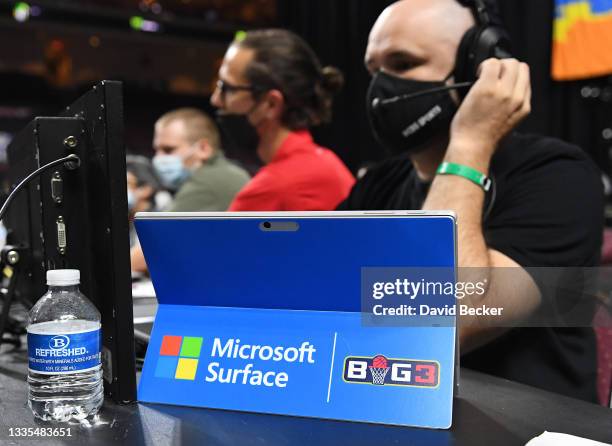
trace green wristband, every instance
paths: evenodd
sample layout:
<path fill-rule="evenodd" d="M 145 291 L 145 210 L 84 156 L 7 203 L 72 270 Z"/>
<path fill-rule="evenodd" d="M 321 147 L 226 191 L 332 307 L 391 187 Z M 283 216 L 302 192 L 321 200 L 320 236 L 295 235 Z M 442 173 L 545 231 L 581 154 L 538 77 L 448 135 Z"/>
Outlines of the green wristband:
<path fill-rule="evenodd" d="M 444 175 L 456 175 L 465 178 L 481 187 L 486 192 L 488 192 L 491 186 L 491 180 L 484 174 L 470 167 L 454 163 L 443 162 L 437 170 L 437 174 Z"/>

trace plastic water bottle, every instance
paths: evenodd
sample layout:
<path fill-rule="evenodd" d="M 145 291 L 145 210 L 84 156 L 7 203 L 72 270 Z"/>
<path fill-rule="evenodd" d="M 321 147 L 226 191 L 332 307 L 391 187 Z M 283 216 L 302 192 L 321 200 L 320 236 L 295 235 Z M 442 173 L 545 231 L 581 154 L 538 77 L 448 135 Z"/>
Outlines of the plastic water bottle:
<path fill-rule="evenodd" d="M 83 419 L 98 412 L 103 402 L 103 388 L 101 362 L 101 334 L 100 313 L 96 308 L 79 290 L 80 274 L 79 270 L 49 270 L 47 276 L 48 292 L 43 295 L 30 311 L 28 327 L 28 354 L 29 358 L 28 383 L 28 404 L 35 417 L 45 420 L 66 421 L 72 419 Z"/>

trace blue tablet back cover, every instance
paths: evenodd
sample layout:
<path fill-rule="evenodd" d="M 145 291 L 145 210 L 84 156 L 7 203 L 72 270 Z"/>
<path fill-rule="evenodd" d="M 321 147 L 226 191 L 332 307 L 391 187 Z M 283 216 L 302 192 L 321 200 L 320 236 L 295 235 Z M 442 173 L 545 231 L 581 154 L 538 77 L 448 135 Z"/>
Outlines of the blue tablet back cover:
<path fill-rule="evenodd" d="M 362 270 L 370 268 L 455 267 L 455 220 L 449 216 L 336 216 L 299 217 L 268 214 L 261 218 L 197 214 L 178 218 L 146 216 L 135 222 L 160 305 L 138 392 L 141 401 L 390 424 L 443 428 L 451 426 L 455 352 L 455 320 L 442 327 L 364 327 L 360 315 Z M 263 231 L 262 221 L 297 223 L 296 231 Z M 374 384 L 374 365 L 390 370 L 381 383 Z M 262 356 L 263 346 L 280 349 L 281 359 Z M 288 381 L 274 382 L 279 373 L 285 373 Z M 354 379 L 362 369 L 364 380 Z M 299 361 L 291 355 L 300 351 Z M 260 354 L 252 353 L 256 344 Z"/>
<path fill-rule="evenodd" d="M 299 230 L 284 232 L 261 231 L 260 223 L 266 219 L 144 219 L 136 222 L 139 238 L 145 254 L 158 299 L 160 304 L 333 311 L 360 311 L 359 289 L 361 269 L 365 267 L 454 267 L 454 221 L 452 217 L 392 216 L 387 217 L 341 218 L 298 218 L 288 219 L 299 223 Z"/>

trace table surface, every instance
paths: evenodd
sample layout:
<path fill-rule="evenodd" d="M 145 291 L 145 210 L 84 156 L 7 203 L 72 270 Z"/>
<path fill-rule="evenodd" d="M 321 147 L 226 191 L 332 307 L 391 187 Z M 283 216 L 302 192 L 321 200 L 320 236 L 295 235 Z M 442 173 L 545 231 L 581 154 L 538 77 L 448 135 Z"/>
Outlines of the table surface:
<path fill-rule="evenodd" d="M 612 442 L 612 410 L 471 371 L 462 368 L 459 392 L 455 399 L 453 427 L 449 430 L 432 430 L 332 421 L 228 411 L 147 404 L 118 405 L 107 399 L 101 411 L 94 419 L 81 422 L 61 423 L 47 423 L 34 419 L 26 404 L 27 355 L 23 349 L 16 351 L 9 345 L 0 346 L 0 445 L 63 445 L 67 444 L 92 445 L 102 444 L 157 445 L 183 444 L 230 445 L 294 445 L 298 444 L 335 445 L 495 445 L 522 445 L 545 430 L 571 434 L 604 442 Z M 71 437 L 56 437 L 50 438 L 10 436 L 10 429 L 20 427 L 71 427 Z"/>

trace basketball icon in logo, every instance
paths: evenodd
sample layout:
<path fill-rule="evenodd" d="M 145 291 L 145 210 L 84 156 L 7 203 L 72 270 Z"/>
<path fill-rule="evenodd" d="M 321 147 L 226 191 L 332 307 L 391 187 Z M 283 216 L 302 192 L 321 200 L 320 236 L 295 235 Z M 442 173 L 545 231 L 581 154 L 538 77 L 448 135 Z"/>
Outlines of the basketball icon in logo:
<path fill-rule="evenodd" d="M 372 363 L 369 367 L 370 372 L 372 380 L 372 384 L 379 385 L 384 385 L 385 378 L 387 374 L 389 369 L 388 365 L 388 361 L 386 357 L 382 355 L 378 355 L 373 358 Z"/>

